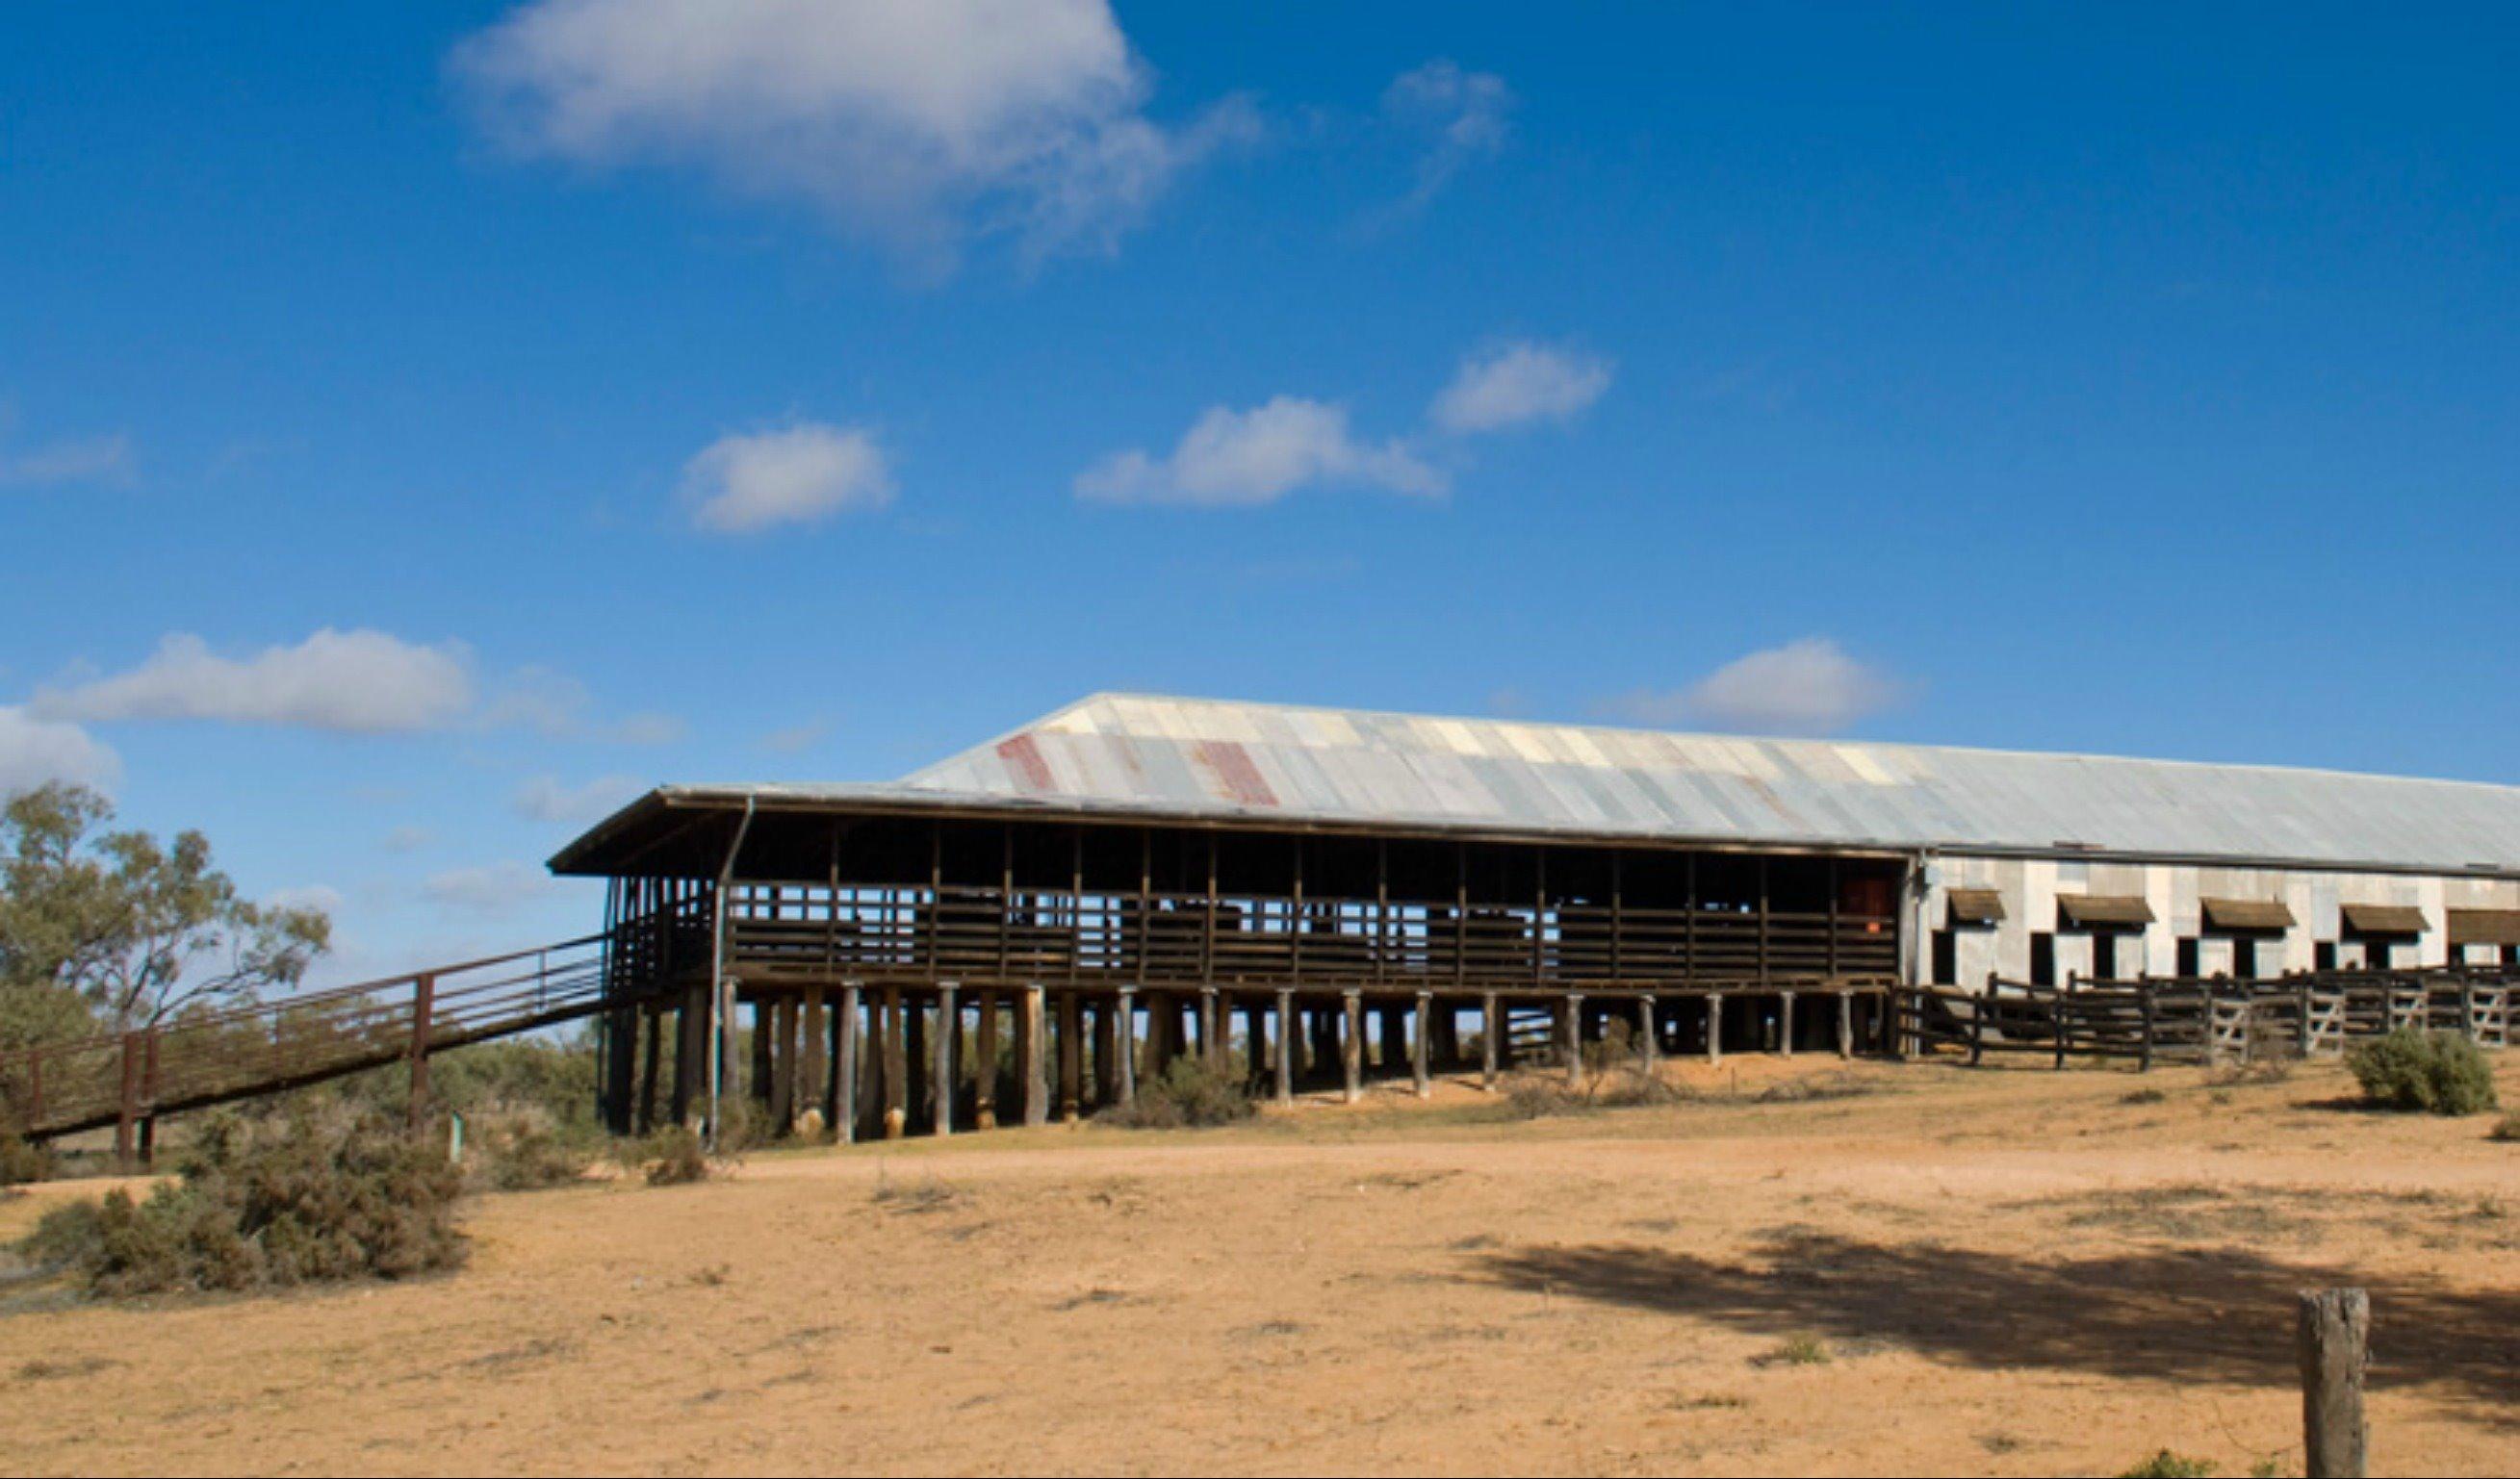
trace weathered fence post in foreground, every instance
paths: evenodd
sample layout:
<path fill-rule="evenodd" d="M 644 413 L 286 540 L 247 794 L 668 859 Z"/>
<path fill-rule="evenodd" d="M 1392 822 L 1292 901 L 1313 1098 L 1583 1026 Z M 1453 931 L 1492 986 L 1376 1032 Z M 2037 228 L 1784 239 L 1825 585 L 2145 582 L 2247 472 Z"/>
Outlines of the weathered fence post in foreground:
<path fill-rule="evenodd" d="M 434 1002 L 434 975 L 424 972 L 415 978 L 412 1023 L 408 1050 L 409 1083 L 407 1101 L 407 1121 L 410 1128 L 418 1130 L 427 1115 L 429 1098 L 428 1059 Z"/>
<path fill-rule="evenodd" d="M 2298 1354 L 2303 1391 L 2306 1474 L 2312 1479 L 2360 1479 L 2366 1473 L 2366 1434 L 2362 1406 L 2362 1381 L 2366 1361 L 2369 1307 L 2366 1291 L 2359 1288 L 2301 1291 L 2299 1303 Z"/>

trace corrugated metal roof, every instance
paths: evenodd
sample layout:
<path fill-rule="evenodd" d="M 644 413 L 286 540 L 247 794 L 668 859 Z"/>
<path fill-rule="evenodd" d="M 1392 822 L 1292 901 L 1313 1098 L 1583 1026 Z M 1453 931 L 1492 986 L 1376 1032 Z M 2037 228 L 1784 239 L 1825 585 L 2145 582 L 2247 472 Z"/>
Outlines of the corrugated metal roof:
<path fill-rule="evenodd" d="M 1675 734 L 1110 694 L 1095 695 L 884 787 L 762 787 L 790 797 L 883 793 L 1216 818 L 1823 846 L 2292 862 L 2458 872 L 2520 872 L 2520 787 L 2303 770 L 1824 740 Z"/>

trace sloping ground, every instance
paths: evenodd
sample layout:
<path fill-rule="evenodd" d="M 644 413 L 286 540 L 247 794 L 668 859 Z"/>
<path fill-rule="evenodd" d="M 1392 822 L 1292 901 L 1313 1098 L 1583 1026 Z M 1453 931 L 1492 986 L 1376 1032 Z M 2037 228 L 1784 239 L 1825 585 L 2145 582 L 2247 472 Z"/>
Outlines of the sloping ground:
<path fill-rule="evenodd" d="M 1058 1130 L 757 1157 L 732 1182 L 660 1191 L 621 1185 L 487 1200 L 472 1214 L 473 1267 L 442 1282 L 144 1311 L 53 1308 L 0 1318 L 1 1468 L 83 1472 L 1039 1472 L 2114 1473 L 2164 1445 L 2242 1474 L 2266 1457 L 2299 1473 L 2290 1305 L 2297 1286 L 2354 1280 L 2373 1290 L 2375 1471 L 2501 1474 L 2520 1469 L 2520 1144 L 2488 1142 L 2489 1120 L 2408 1120 L 2345 1111 L 2336 1068 L 2220 1088 L 2196 1071 L 2057 1073 L 1743 1061 L 1698 1083 L 1715 1100 L 1533 1123 L 1500 1123 L 1475 1092 L 1449 1088 L 1432 1107 L 1382 1100 L 1202 1136 Z M 1859 1097 L 1745 1102 L 1773 1081 L 1818 1078 Z M 53 1188 L 0 1207 L 0 1233 L 27 1226 Z"/>

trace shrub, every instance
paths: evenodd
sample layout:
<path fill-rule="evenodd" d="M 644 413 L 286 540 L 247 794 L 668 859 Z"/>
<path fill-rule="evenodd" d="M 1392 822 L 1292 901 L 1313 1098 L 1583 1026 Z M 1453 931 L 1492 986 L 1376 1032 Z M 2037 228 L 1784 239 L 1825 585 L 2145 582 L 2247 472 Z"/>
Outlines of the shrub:
<path fill-rule="evenodd" d="M 38 1266 L 68 1271 L 93 1295 L 115 1297 L 188 1290 L 245 1290 L 374 1277 L 406 1277 L 458 1266 L 466 1252 L 452 1216 L 463 1179 L 436 1145 L 411 1137 L 381 1116 L 308 1107 L 279 1125 L 253 1125 L 226 1115 L 206 1123 L 177 1181 L 158 1187 L 144 1202 L 116 1189 L 100 1202 L 68 1205 L 47 1215 L 21 1248 Z"/>
<path fill-rule="evenodd" d="M 2489 1139 L 2498 1142 L 2520 1142 L 2520 1112 L 2503 1115 L 2489 1135 Z"/>
<path fill-rule="evenodd" d="M 559 1125 L 540 1110 L 522 1109 L 492 1114 L 468 1123 L 468 1137 L 473 1149 L 468 1156 L 468 1176 L 479 1188 L 505 1191 L 546 1189 L 579 1183 L 595 1159 L 596 1143 L 591 1134 Z"/>
<path fill-rule="evenodd" d="M 0 1124 L 0 1188 L 45 1180 L 54 1173 L 54 1158 L 47 1147 L 22 1138 L 4 1124 Z"/>
<path fill-rule="evenodd" d="M 1132 1129 L 1206 1128 L 1237 1122 L 1253 1116 L 1257 1106 L 1241 1077 L 1231 1069 L 1213 1066 L 1202 1053 L 1176 1056 L 1160 1074 L 1138 1087 L 1133 1102 L 1109 1107 L 1096 1116 L 1098 1122 Z"/>
<path fill-rule="evenodd" d="M 714 1163 L 701 1135 L 686 1125 L 664 1125 L 644 1139 L 620 1143 L 614 1152 L 625 1170 L 643 1176 L 652 1188 L 686 1185 L 706 1181 L 718 1165 L 732 1160 L 731 1154 Z"/>
<path fill-rule="evenodd" d="M 2217 1471 L 2211 1461 L 2182 1456 L 2165 1448 L 2123 1472 L 2122 1479 L 2207 1479 Z"/>
<path fill-rule="evenodd" d="M 2464 1115 L 2495 1108 L 2498 1102 L 2490 1065 L 2478 1047 L 2455 1035 L 2402 1029 L 2357 1046 L 2348 1053 L 2348 1064 L 2367 1099 L 2380 1106 L 2398 1111 Z"/>

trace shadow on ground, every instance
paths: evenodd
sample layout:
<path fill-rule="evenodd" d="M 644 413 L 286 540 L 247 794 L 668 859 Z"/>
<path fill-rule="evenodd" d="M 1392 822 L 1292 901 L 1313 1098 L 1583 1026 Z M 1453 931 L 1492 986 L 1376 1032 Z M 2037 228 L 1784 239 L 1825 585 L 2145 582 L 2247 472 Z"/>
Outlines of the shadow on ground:
<path fill-rule="evenodd" d="M 1824 1233 L 1772 1237 L 1741 1264 L 1637 1245 L 1536 1247 L 1488 1255 L 1485 1275 L 1498 1283 L 1707 1321 L 1777 1336 L 1805 1333 L 1842 1342 L 1887 1341 L 1929 1357 L 1989 1368 L 2061 1368 L 2115 1376 L 2290 1387 L 2298 1383 L 2293 1338 L 2299 1289 L 2356 1283 L 2369 1289 L 2373 1314 L 2371 1383 L 2375 1390 L 2436 1381 L 2500 1409 L 2484 1420 L 2520 1426 L 2520 1292 L 2454 1289 L 2430 1281 L 2383 1278 L 2276 1260 L 2243 1248 L 2148 1250 L 2083 1259 L 2042 1259 L 1930 1245 L 1882 1244 Z"/>

